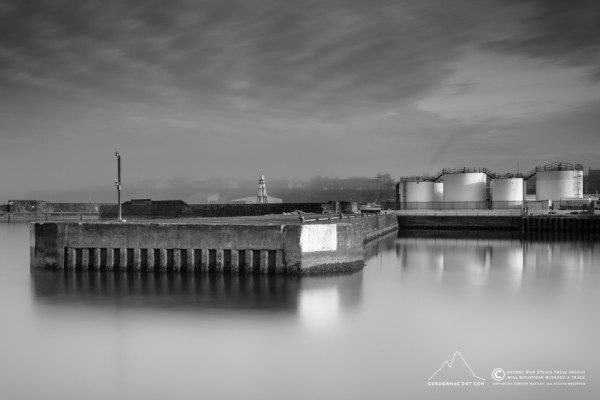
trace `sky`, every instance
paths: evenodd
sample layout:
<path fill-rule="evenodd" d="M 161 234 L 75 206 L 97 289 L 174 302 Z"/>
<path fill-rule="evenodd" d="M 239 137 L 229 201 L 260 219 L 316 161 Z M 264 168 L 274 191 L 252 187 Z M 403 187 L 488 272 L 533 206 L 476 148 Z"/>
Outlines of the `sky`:
<path fill-rule="evenodd" d="M 497 172 L 517 172 L 558 161 L 584 164 L 584 168 L 600 169 L 600 3 L 596 0 L 293 0 L 0 0 L 0 202 L 53 193 L 53 200 L 70 201 L 59 194 L 103 188 L 112 195 L 116 173 L 115 150 L 122 154 L 124 194 L 128 185 L 156 185 L 173 180 L 195 181 L 212 178 L 252 179 L 264 174 L 269 179 L 307 180 L 318 175 L 332 177 L 371 176 L 388 172 L 394 177 L 435 173 L 444 167 L 486 167 Z"/>

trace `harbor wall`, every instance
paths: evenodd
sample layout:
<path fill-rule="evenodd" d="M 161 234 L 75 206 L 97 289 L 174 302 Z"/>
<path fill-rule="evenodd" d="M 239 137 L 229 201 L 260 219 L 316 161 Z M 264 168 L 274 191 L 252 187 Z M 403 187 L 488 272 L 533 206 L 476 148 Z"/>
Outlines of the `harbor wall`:
<path fill-rule="evenodd" d="M 399 229 L 459 230 L 497 230 L 529 232 L 567 232 L 600 233 L 600 215 L 559 215 L 531 216 L 527 215 L 519 216 L 458 216 L 424 215 L 397 215 Z"/>
<path fill-rule="evenodd" d="M 521 230 L 521 216 L 473 216 L 417 215 L 398 215 L 398 225 L 400 229 L 441 229 L 490 230 Z"/>
<path fill-rule="evenodd" d="M 359 218 L 303 223 L 276 224 L 260 223 L 253 224 L 134 222 L 37 222 L 31 224 L 30 236 L 30 262 L 32 267 L 79 269 L 110 269 L 155 271 L 160 270 L 244 273 L 277 273 L 304 274 L 355 270 L 363 267 L 363 243 L 398 228 L 395 214 L 368 216 Z"/>
<path fill-rule="evenodd" d="M 583 215 L 561 216 L 551 216 L 523 216 L 522 226 L 523 224 L 523 232 L 527 233 L 534 232 L 551 232 L 558 233 L 562 232 L 577 233 L 600 233 L 600 216 L 596 215 Z"/>

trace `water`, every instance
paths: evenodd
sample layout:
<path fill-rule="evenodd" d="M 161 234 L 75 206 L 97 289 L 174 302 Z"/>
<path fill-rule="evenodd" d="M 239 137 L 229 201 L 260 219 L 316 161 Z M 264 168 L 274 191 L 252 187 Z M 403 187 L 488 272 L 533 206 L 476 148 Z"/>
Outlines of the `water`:
<path fill-rule="evenodd" d="M 561 399 L 597 398 L 599 366 L 598 322 L 600 245 L 595 241 L 530 241 L 474 235 L 449 233 L 447 238 L 389 237 L 373 243 L 366 249 L 367 265 L 360 273 L 326 278 L 281 278 L 122 273 L 33 271 L 29 269 L 29 233 L 27 224 L 0 224 L 0 399 L 273 399 L 530 398 Z M 573 370 L 583 373 L 586 386 L 496 386 L 490 373 L 498 367 L 507 372 Z M 455 381 L 485 386 L 450 387 L 428 386 L 429 382 Z M 450 370 L 446 368 L 428 380 L 457 350 L 460 354 Z"/>

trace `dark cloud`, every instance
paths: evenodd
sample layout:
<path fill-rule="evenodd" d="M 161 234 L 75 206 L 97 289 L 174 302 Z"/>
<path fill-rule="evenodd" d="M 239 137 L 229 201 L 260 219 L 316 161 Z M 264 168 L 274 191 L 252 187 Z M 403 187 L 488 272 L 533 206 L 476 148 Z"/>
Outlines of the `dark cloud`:
<path fill-rule="evenodd" d="M 162 107 L 228 110 L 237 113 L 265 112 L 272 116 L 334 118 L 355 116 L 359 113 L 393 107 L 433 89 L 451 73 L 447 63 L 459 56 L 461 49 L 476 39 L 490 1 L 454 1 L 451 8 L 442 0 L 415 1 L 311 0 L 288 2 L 277 0 L 134 1 L 88 0 L 5 0 L 0 9 L 0 83 L 18 93 L 41 92 L 52 96 L 90 102 L 113 99 L 118 104 L 142 102 Z"/>
<path fill-rule="evenodd" d="M 524 31 L 514 37 L 487 43 L 486 48 L 498 51 L 509 52 L 532 57 L 539 57 L 564 63 L 568 65 L 588 68 L 591 79 L 596 82 L 600 81 L 600 3 L 596 0 L 535 0 L 527 2 L 532 6 L 532 14 L 524 20 Z"/>

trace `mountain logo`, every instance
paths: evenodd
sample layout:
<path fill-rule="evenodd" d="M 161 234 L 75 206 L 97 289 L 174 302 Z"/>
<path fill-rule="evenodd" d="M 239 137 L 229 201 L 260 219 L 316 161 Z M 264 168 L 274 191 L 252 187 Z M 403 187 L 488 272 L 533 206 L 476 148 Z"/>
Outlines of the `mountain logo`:
<path fill-rule="evenodd" d="M 444 360 L 440 368 L 435 371 L 427 381 L 431 381 L 435 378 L 436 381 L 466 381 L 474 379 L 481 381 L 485 381 L 485 379 L 476 375 L 465 359 L 459 351 L 455 351 L 450 361 Z"/>

